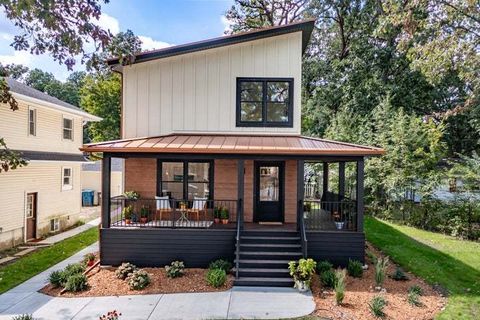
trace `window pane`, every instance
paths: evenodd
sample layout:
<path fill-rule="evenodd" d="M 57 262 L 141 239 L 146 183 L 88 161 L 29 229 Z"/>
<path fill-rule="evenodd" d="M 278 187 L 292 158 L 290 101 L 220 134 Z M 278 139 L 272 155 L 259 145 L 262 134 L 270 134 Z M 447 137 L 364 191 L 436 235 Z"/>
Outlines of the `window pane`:
<path fill-rule="evenodd" d="M 289 95 L 289 82 L 267 82 L 267 101 L 278 102 L 284 102 L 288 101 Z"/>
<path fill-rule="evenodd" d="M 253 122 L 257 122 L 262 121 L 262 103 L 257 102 L 259 103 L 242 102 L 241 105 L 241 121 L 245 121 L 246 122 L 250 121 Z"/>
<path fill-rule="evenodd" d="M 183 199 L 183 183 L 181 182 L 162 182 L 162 189 L 161 187 L 162 192 L 162 196 L 169 196 L 170 199 L 174 199 L 181 200 Z"/>
<path fill-rule="evenodd" d="M 288 122 L 288 104 L 284 103 L 278 103 L 271 102 L 267 103 L 267 121 L 270 122 Z"/>
<path fill-rule="evenodd" d="M 255 82 L 245 81 L 247 82 L 242 82 L 240 83 L 241 91 L 241 101 L 262 101 L 263 93 L 262 82 Z"/>
<path fill-rule="evenodd" d="M 64 176 L 70 176 L 71 174 L 71 169 L 67 168 L 64 168 Z"/>
<path fill-rule="evenodd" d="M 210 164 L 208 163 L 188 163 L 188 179 L 189 181 L 200 182 L 208 182 L 209 180 L 209 168 Z"/>
<path fill-rule="evenodd" d="M 73 120 L 64 118 L 63 121 L 65 130 L 66 129 L 72 129 L 72 121 Z"/>
<path fill-rule="evenodd" d="M 31 135 L 35 135 L 35 126 L 34 122 L 30 122 L 29 125 L 29 134 Z"/>
<path fill-rule="evenodd" d="M 162 165 L 162 181 L 169 181 L 182 182 L 183 180 L 183 163 L 181 162 L 163 162 Z"/>
<path fill-rule="evenodd" d="M 260 167 L 260 201 L 278 201 L 279 197 L 279 176 L 278 167 Z"/>
<path fill-rule="evenodd" d="M 72 131 L 69 129 L 64 129 L 63 131 L 63 135 L 64 139 L 67 139 L 72 140 Z"/>
<path fill-rule="evenodd" d="M 195 197 L 208 198 L 209 196 L 209 183 L 188 183 L 188 199 L 192 199 Z"/>

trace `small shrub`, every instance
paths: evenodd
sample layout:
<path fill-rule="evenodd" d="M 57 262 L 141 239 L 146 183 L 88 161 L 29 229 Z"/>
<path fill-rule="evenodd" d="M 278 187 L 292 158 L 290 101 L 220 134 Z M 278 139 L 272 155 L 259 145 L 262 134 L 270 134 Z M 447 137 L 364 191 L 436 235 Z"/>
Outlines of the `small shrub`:
<path fill-rule="evenodd" d="M 395 272 L 391 275 L 391 278 L 397 281 L 405 281 L 409 279 L 408 277 L 400 267 L 396 267 L 396 268 Z"/>
<path fill-rule="evenodd" d="M 118 320 L 122 314 L 118 312 L 115 310 L 109 312 L 108 313 L 103 315 L 99 317 L 99 320 Z"/>
<path fill-rule="evenodd" d="M 372 314 L 376 317 L 384 317 L 385 315 L 384 310 L 383 312 L 385 305 L 386 307 L 386 302 L 384 298 L 381 296 L 375 296 L 371 301 L 369 304 L 369 308 Z"/>
<path fill-rule="evenodd" d="M 173 278 L 183 276 L 185 267 L 183 261 L 173 261 L 170 265 L 165 266 L 166 273 L 168 277 Z"/>
<path fill-rule="evenodd" d="M 336 276 L 333 270 L 327 270 L 320 274 L 320 278 L 321 282 L 324 286 L 328 288 L 332 288 L 335 286 L 336 280 Z"/>
<path fill-rule="evenodd" d="M 415 292 L 412 291 L 408 293 L 408 295 L 407 300 L 410 305 L 418 307 L 422 305 L 422 304 L 420 301 L 420 295 Z"/>
<path fill-rule="evenodd" d="M 411 286 L 408 290 L 409 293 L 414 293 L 420 296 L 423 295 L 423 291 L 421 287 L 417 285 L 415 285 Z"/>
<path fill-rule="evenodd" d="M 347 266 L 348 274 L 351 276 L 357 278 L 361 278 L 363 274 L 363 267 L 361 262 L 357 260 L 350 260 L 349 258 L 348 268 Z"/>
<path fill-rule="evenodd" d="M 345 280 L 346 276 L 346 272 L 343 268 L 342 270 L 337 270 L 335 273 L 335 277 L 336 279 L 334 287 L 335 293 L 335 297 L 337 305 L 341 305 L 343 301 L 345 294 L 345 289 L 346 285 Z"/>
<path fill-rule="evenodd" d="M 21 314 L 23 315 L 18 315 L 13 317 L 12 320 L 35 320 L 31 314 Z"/>
<path fill-rule="evenodd" d="M 367 256 L 373 264 L 376 264 L 378 259 L 375 255 L 374 253 L 369 250 L 366 250 L 366 254 Z"/>
<path fill-rule="evenodd" d="M 329 262 L 325 260 L 317 263 L 317 270 L 318 274 L 322 274 L 323 272 L 331 270 L 333 267 L 333 265 Z"/>
<path fill-rule="evenodd" d="M 126 262 L 120 265 L 115 272 L 116 277 L 119 279 L 125 280 L 128 276 L 129 274 L 134 272 L 137 268 L 136 266 L 130 263 Z"/>
<path fill-rule="evenodd" d="M 223 286 L 227 278 L 225 270 L 217 268 L 216 268 L 208 270 L 206 277 L 206 280 L 209 285 L 214 287 L 217 288 Z"/>
<path fill-rule="evenodd" d="M 55 288 L 63 286 L 65 282 L 64 272 L 60 270 L 57 270 L 50 273 L 49 278 L 49 283 Z"/>
<path fill-rule="evenodd" d="M 209 269 L 219 269 L 223 270 L 227 273 L 231 270 L 232 266 L 232 263 L 226 260 L 220 259 L 210 262 Z"/>
<path fill-rule="evenodd" d="M 377 287 L 381 287 L 383 285 L 385 278 L 386 271 L 389 261 L 388 257 L 384 257 L 386 258 L 381 258 L 377 259 L 377 261 L 375 265 L 375 282 Z"/>
<path fill-rule="evenodd" d="M 66 266 L 64 270 L 65 278 L 67 278 L 73 275 L 80 274 L 82 274 L 85 270 L 85 266 L 80 263 L 73 263 L 75 264 L 70 264 Z"/>
<path fill-rule="evenodd" d="M 140 290 L 144 288 L 149 285 L 151 281 L 150 278 L 149 274 L 145 271 L 141 269 L 137 269 L 128 275 L 127 279 L 126 279 L 130 289 L 136 290 Z"/>
<path fill-rule="evenodd" d="M 87 287 L 87 278 L 85 275 L 81 274 L 73 274 L 68 277 L 66 282 L 65 285 L 65 290 L 72 292 L 76 292 L 85 290 Z"/>

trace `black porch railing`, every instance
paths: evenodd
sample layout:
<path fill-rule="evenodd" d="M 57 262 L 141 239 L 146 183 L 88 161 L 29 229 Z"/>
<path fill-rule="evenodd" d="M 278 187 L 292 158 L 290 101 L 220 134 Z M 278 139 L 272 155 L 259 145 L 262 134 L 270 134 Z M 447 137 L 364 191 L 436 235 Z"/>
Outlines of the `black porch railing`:
<path fill-rule="evenodd" d="M 345 200 L 338 201 L 305 200 L 303 203 L 303 216 L 306 230 L 327 231 L 357 231 L 357 213 L 356 202 L 348 199 L 343 199 Z"/>
<path fill-rule="evenodd" d="M 151 199 L 127 199 L 123 197 L 115 197 L 110 200 L 110 226 L 126 228 L 130 227 L 135 228 L 206 228 L 227 226 L 234 227 L 237 221 L 237 200 L 197 200 Z"/>

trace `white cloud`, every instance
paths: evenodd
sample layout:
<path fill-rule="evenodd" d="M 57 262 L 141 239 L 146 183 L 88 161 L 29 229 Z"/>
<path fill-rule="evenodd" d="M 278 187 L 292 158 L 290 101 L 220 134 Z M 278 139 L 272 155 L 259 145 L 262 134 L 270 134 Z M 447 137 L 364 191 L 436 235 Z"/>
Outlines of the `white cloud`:
<path fill-rule="evenodd" d="M 2 40 L 9 41 L 13 41 L 14 37 L 13 35 L 8 33 L 2 32 L 0 32 L 0 39 Z"/>
<path fill-rule="evenodd" d="M 225 15 L 222 15 L 220 18 L 222 23 L 224 27 L 224 32 L 230 32 L 231 30 L 232 23 L 229 21 Z"/>
<path fill-rule="evenodd" d="M 160 41 L 155 40 L 150 37 L 146 36 L 138 36 L 139 38 L 142 42 L 142 50 L 147 50 L 160 49 L 172 46 L 173 45 L 166 42 Z"/>
<path fill-rule="evenodd" d="M 0 55 L 0 62 L 3 64 L 20 64 L 27 65 L 27 66 L 31 63 L 32 57 L 32 56 L 29 52 L 25 51 L 14 51 L 12 54 L 8 55 L 8 54 L 4 55 Z"/>
<path fill-rule="evenodd" d="M 93 18 L 92 23 L 97 25 L 101 27 L 106 30 L 109 30 L 113 35 L 117 34 L 120 30 L 120 26 L 119 21 L 115 18 L 103 12 L 98 20 L 94 19 Z"/>

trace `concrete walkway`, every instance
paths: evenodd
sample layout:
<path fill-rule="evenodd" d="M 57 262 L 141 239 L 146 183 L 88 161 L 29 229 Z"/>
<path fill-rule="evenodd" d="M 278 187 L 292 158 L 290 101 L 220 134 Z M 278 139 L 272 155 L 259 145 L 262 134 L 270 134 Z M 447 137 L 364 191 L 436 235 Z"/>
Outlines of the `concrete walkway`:
<path fill-rule="evenodd" d="M 86 223 L 85 224 L 64 232 L 62 232 L 53 236 L 47 238 L 41 241 L 37 242 L 37 244 L 45 244 L 52 245 L 58 242 L 66 239 L 76 235 L 85 231 L 93 227 L 97 227 L 100 223 L 100 218 L 96 218 L 96 219 L 90 221 Z"/>
<path fill-rule="evenodd" d="M 96 319 L 109 311 L 116 310 L 122 313 L 121 320 L 196 319 L 274 319 L 299 317 L 309 314 L 314 311 L 315 306 L 311 293 L 301 294 L 292 288 L 275 288 L 235 287 L 229 291 L 205 293 L 186 293 L 100 297 L 74 298 L 55 298 L 36 292 L 48 283 L 48 276 L 52 271 L 64 268 L 67 264 L 80 261 L 86 253 L 98 251 L 98 244 L 94 244 L 16 287 L 0 296 L 0 320 L 10 320 L 14 315 L 23 314 L 32 314 L 36 320 L 79 320 Z"/>

